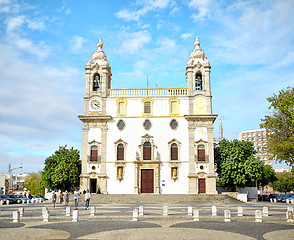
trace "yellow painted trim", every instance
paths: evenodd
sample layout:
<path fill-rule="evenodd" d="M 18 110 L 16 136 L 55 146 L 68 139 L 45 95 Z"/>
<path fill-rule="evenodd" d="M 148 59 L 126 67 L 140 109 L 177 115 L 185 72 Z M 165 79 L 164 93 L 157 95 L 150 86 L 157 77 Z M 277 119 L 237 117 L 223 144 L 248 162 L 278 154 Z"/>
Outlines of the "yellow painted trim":
<path fill-rule="evenodd" d="M 169 98 L 169 116 L 178 116 L 179 114 L 179 106 L 180 100 L 176 97 L 173 97 Z M 172 103 L 175 102 L 176 102 L 176 111 L 174 112 L 172 112 Z"/>
<path fill-rule="evenodd" d="M 116 113 L 117 117 L 125 117 L 126 115 L 126 110 L 127 100 L 125 98 L 121 97 L 117 99 L 116 102 L 117 107 L 115 108 L 117 109 Z M 119 108 L 120 103 L 124 103 L 123 110 L 121 114 L 120 112 L 120 106 Z"/>
<path fill-rule="evenodd" d="M 153 113 L 153 102 L 154 102 L 153 98 L 147 97 L 141 99 L 142 105 L 142 116 L 145 117 L 152 117 Z M 148 102 L 150 103 L 150 113 L 145 113 L 145 103 Z"/>
<path fill-rule="evenodd" d="M 151 116 L 147 118 L 169 118 L 173 119 L 174 118 L 186 118 L 183 116 Z M 133 117 L 127 116 L 129 117 L 112 117 L 113 119 L 122 118 L 145 118 L 147 117 L 141 116 L 131 116 Z"/>

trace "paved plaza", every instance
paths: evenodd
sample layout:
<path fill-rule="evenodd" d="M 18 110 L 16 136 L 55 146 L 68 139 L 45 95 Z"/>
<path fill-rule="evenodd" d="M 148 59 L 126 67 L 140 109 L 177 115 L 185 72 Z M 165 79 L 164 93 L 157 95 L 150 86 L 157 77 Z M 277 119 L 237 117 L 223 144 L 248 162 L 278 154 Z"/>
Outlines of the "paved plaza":
<path fill-rule="evenodd" d="M 83 209 L 84 203 L 80 203 L 78 222 L 72 222 L 72 216 L 65 217 L 65 205 L 56 204 L 55 210 L 50 202 L 43 203 L 10 205 L 0 206 L 1 211 L 0 216 L 0 233 L 1 239 L 117 239 L 216 239 L 220 240 L 239 239 L 265 239 L 269 240 L 286 239 L 294 239 L 294 223 L 287 223 L 285 214 L 288 206 L 294 206 L 293 204 L 272 203 L 264 202 L 255 203 L 203 204 L 198 203 L 164 204 L 136 203 L 128 204 L 106 203 L 100 204 L 96 203 L 89 206 L 96 206 L 96 212 L 95 216 L 90 216 L 90 210 Z M 259 223 L 255 222 L 255 210 L 261 210 L 265 206 L 269 208 L 269 216 L 262 218 L 263 222 Z M 188 215 L 188 205 L 200 210 L 199 222 L 193 221 L 193 217 Z M 17 211 L 19 207 L 23 207 L 25 212 L 18 223 L 13 223 L 12 220 L 13 211 Z M 133 210 L 140 206 L 144 206 L 144 215 L 139 217 L 139 221 L 133 221 Z M 42 213 L 42 207 L 48 207 L 50 217 L 49 222 L 43 222 Z M 224 212 L 228 208 L 231 212 L 231 222 L 224 222 Z M 243 207 L 244 216 L 240 217 L 237 216 L 237 209 L 238 205 Z M 212 204 L 217 207 L 217 216 L 212 216 L 211 211 Z M 163 206 L 168 206 L 168 216 L 162 216 Z M 70 206 L 73 211 L 72 202 Z"/>

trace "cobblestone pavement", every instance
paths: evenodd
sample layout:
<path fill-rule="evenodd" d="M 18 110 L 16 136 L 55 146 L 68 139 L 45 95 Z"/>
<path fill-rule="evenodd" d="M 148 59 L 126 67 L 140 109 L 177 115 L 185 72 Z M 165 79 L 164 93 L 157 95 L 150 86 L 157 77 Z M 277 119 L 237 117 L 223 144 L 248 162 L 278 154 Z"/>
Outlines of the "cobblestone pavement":
<path fill-rule="evenodd" d="M 216 204 L 218 216 L 211 216 L 211 208 L 212 204 L 195 204 L 191 203 L 183 204 L 166 204 L 168 206 L 168 216 L 162 216 L 162 209 L 165 204 L 94 204 L 91 204 L 96 207 L 96 216 L 90 216 L 90 210 L 83 209 L 83 204 L 80 203 L 78 222 L 72 222 L 72 217 L 65 217 L 65 205 L 56 204 L 56 209 L 52 209 L 52 204 L 48 202 L 46 203 L 11 205 L 0 206 L 1 211 L 0 216 L 0 233 L 1 239 L 117 239 L 172 239 L 176 238 L 181 239 L 212 239 L 217 238 L 218 240 L 241 239 L 264 239 L 268 240 L 289 239 L 294 239 L 294 223 L 286 223 L 286 214 L 287 206 L 294 206 L 293 204 L 271 203 L 266 202 L 252 203 L 246 203 Z M 269 208 L 269 217 L 263 217 L 263 222 L 259 223 L 255 222 L 255 210 L 261 210 L 265 206 Z M 200 222 L 193 221 L 193 217 L 187 215 L 188 206 L 200 209 Z M 140 216 L 138 222 L 132 221 L 132 211 L 140 206 L 144 206 L 144 216 Z M 24 207 L 24 214 L 18 223 L 12 223 L 12 212 L 17 211 L 19 207 Z M 44 206 L 48 208 L 50 215 L 49 223 L 42 221 L 41 210 Z M 231 210 L 231 222 L 224 222 L 224 212 L 225 208 Z M 237 206 L 243 206 L 244 217 L 237 217 Z M 74 207 L 70 204 L 72 211 Z"/>

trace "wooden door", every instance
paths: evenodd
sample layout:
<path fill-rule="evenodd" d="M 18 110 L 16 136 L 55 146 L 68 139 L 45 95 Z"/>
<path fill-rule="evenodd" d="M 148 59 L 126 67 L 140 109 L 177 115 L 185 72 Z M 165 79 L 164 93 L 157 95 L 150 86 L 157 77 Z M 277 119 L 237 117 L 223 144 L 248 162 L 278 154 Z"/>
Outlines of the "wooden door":
<path fill-rule="evenodd" d="M 198 179 L 198 185 L 199 193 L 206 193 L 205 179 Z"/>
<path fill-rule="evenodd" d="M 203 162 L 205 162 L 205 149 L 198 149 L 198 161 Z"/>
<path fill-rule="evenodd" d="M 96 193 L 97 191 L 97 179 L 90 179 L 90 193 Z"/>
<path fill-rule="evenodd" d="M 141 193 L 154 193 L 154 170 L 152 169 L 142 169 L 141 172 Z"/>

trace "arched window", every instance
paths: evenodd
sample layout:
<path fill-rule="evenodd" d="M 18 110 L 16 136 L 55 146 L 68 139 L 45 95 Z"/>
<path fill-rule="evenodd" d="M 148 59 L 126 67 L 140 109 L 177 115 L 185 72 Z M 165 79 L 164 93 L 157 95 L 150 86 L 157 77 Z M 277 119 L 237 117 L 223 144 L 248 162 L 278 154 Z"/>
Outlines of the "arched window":
<path fill-rule="evenodd" d="M 178 160 L 178 145 L 175 143 L 174 142 L 171 146 L 171 160 Z"/>
<path fill-rule="evenodd" d="M 202 85 L 202 81 L 203 83 L 202 78 L 202 74 L 199 72 L 196 73 L 195 84 L 195 90 L 203 90 Z"/>
<path fill-rule="evenodd" d="M 120 142 L 117 146 L 117 160 L 124 160 L 124 145 L 121 143 Z"/>
<path fill-rule="evenodd" d="M 199 144 L 197 148 L 198 154 L 198 161 L 200 161 L 204 162 L 205 160 L 205 147 L 202 143 L 200 146 Z"/>
<path fill-rule="evenodd" d="M 143 145 L 143 160 L 151 160 L 151 143 L 149 142 L 145 142 Z"/>
<path fill-rule="evenodd" d="M 98 159 L 98 146 L 94 145 L 92 146 L 91 147 L 91 154 L 90 161 L 97 161 Z"/>
<path fill-rule="evenodd" d="M 98 74 L 94 76 L 93 81 L 93 91 L 98 91 L 100 88 L 100 75 Z"/>

